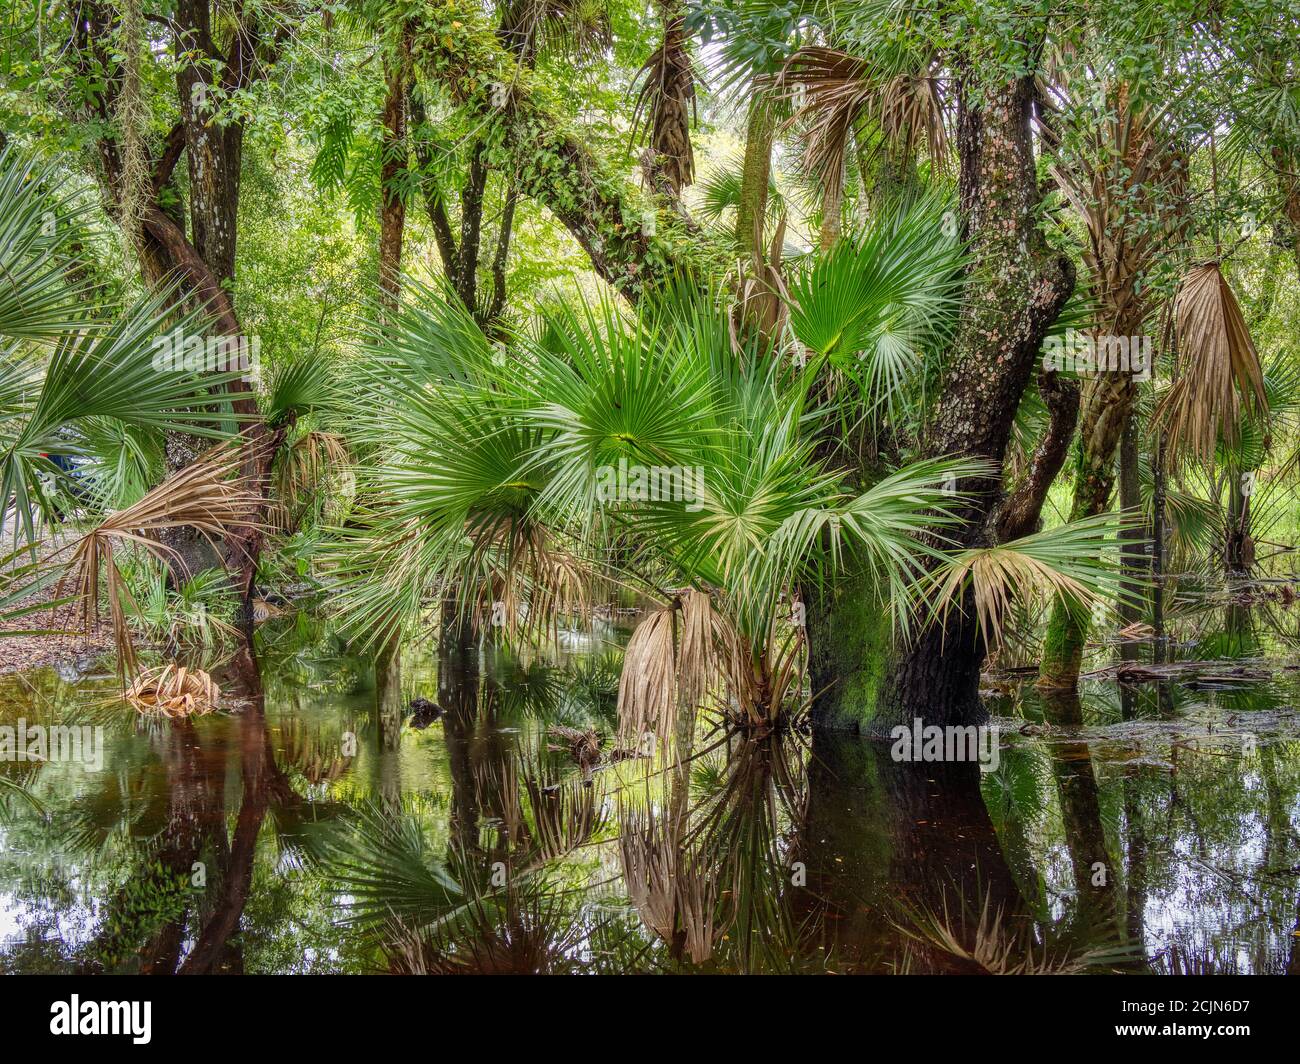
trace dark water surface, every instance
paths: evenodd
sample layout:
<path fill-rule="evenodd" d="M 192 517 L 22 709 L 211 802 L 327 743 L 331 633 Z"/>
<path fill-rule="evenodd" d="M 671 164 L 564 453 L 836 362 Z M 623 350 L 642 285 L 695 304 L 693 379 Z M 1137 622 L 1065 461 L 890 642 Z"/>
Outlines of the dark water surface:
<path fill-rule="evenodd" d="M 0 789 L 0 972 L 731 971 L 1136 971 L 1295 972 L 1300 965 L 1300 717 L 1294 614 L 1262 605 L 1188 614 L 1175 624 L 1170 659 L 1215 664 L 1084 683 L 1079 701 L 1044 700 L 1009 672 L 992 676 L 985 693 L 1000 731 L 996 771 L 965 763 L 895 764 L 888 744 L 844 736 L 729 737 L 698 720 L 686 771 L 643 756 L 612 762 L 619 655 L 577 636 L 550 662 L 489 650 L 477 669 L 454 669 L 407 652 L 400 691 L 377 692 L 373 670 L 325 628 L 300 616 L 267 633 L 263 696 L 188 722 L 145 720 L 113 700 L 114 680 L 61 670 L 0 678 L 0 725 L 76 723 L 103 727 L 102 765 L 0 763 L 0 773 L 26 784 L 41 808 Z M 604 748 L 599 764 L 581 763 L 556 727 L 597 731 Z M 421 695 L 441 709 L 413 719 L 406 703 Z"/>

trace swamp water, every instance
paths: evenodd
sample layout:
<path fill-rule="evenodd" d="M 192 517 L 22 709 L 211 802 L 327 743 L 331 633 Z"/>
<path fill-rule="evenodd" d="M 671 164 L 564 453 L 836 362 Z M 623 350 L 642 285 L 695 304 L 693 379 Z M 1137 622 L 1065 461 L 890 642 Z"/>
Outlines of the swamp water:
<path fill-rule="evenodd" d="M 831 735 L 731 736 L 697 721 L 684 771 L 615 747 L 618 651 L 580 638 L 549 661 L 490 650 L 468 671 L 406 654 L 400 695 L 377 696 L 372 668 L 326 628 L 301 615 L 264 630 L 263 694 L 191 721 L 145 720 L 112 699 L 116 681 L 65 668 L 0 677 L 0 728 L 75 724 L 101 730 L 98 757 L 0 764 L 33 798 L 0 788 L 0 972 L 412 972 L 971 971 L 1296 972 L 1300 967 L 1300 713 L 1300 607 L 1262 597 L 1248 605 L 1207 602 L 1172 619 L 1166 666 L 1120 664 L 1114 647 L 1099 648 L 1077 700 L 1043 699 L 1011 669 L 985 677 L 1001 755 L 993 772 L 969 763 L 895 764 L 888 743 Z M 1151 645 L 1137 644 L 1126 655 L 1150 664 Z M 591 728 L 604 744 L 598 755 L 580 737 Z M 416 696 L 437 704 L 413 715 L 406 705 Z"/>

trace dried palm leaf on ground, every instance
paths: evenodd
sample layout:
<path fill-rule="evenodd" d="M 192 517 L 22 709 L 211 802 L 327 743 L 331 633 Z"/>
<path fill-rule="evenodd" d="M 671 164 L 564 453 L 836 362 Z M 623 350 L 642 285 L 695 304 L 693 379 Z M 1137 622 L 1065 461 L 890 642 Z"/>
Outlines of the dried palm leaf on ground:
<path fill-rule="evenodd" d="M 255 598 L 251 601 L 252 615 L 255 623 L 260 624 L 270 619 L 281 616 L 285 613 L 284 609 L 269 602 L 262 598 Z"/>
<path fill-rule="evenodd" d="M 1213 462 L 1219 438 L 1231 446 L 1237 441 L 1244 412 L 1260 418 L 1268 416 L 1262 368 L 1240 308 L 1218 262 L 1210 261 L 1194 266 L 1181 281 L 1174 301 L 1174 323 L 1177 346 L 1177 377 L 1156 410 L 1156 422 L 1167 430 L 1176 453 L 1179 449 L 1206 463 Z"/>
<path fill-rule="evenodd" d="M 170 663 L 141 673 L 125 692 L 125 699 L 141 713 L 147 715 L 158 715 L 174 718 L 204 715 L 217 709 L 220 699 L 220 688 L 206 672 Z"/>

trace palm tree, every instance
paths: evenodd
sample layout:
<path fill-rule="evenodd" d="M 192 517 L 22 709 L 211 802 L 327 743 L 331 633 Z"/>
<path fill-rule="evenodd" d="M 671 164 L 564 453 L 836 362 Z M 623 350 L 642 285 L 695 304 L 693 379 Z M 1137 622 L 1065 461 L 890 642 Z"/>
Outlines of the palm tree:
<path fill-rule="evenodd" d="M 962 498 L 951 485 L 984 473 L 979 463 L 938 458 L 885 464 L 867 481 L 827 443 L 837 422 L 878 419 L 917 390 L 922 350 L 939 341 L 956 313 L 955 276 L 961 254 L 926 207 L 887 222 L 879 231 L 817 259 L 791 284 L 791 343 L 775 347 L 760 336 L 735 337 L 729 313 L 684 283 L 630 313 L 607 299 L 551 311 L 508 349 L 496 349 L 451 292 L 416 285 L 401 314 L 362 351 L 354 367 L 360 382 L 350 420 L 352 448 L 365 458 L 358 472 L 359 510 L 336 544 L 337 604 L 346 621 L 377 644 L 401 626 L 419 624 L 430 606 L 454 594 L 462 615 L 538 634 L 563 614 L 580 613 L 600 582 L 629 587 L 652 605 L 627 645 L 620 691 L 620 720 L 626 739 L 652 734 L 668 744 L 678 703 L 712 705 L 736 726 L 778 727 L 805 702 L 801 594 L 852 574 L 872 608 L 902 633 L 936 617 L 929 592 L 965 595 L 969 575 L 989 618 L 1026 578 L 1061 594 L 1088 596 L 1104 569 L 1080 562 L 1053 584 L 1051 566 L 1098 555 L 1110 527 L 1073 528 L 1068 551 L 1026 544 L 1035 561 L 1007 564 L 1019 545 L 1003 544 L 997 559 L 943 550 Z M 960 567 L 950 582 L 932 580 L 949 565 Z"/>

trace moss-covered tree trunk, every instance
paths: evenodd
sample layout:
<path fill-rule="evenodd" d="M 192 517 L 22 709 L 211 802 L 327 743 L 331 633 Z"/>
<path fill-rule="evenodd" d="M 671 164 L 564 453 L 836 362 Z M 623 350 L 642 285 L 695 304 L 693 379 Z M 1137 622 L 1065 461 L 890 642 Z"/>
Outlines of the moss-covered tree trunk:
<path fill-rule="evenodd" d="M 836 581 L 820 591 L 810 586 L 804 590 L 806 629 L 810 647 L 809 668 L 813 705 L 813 720 L 818 728 L 851 731 L 869 731 L 883 680 L 892 627 L 887 610 L 868 580 L 851 578 Z"/>
<path fill-rule="evenodd" d="M 971 251 L 970 297 L 965 303 L 948 362 L 947 376 L 923 447 L 928 455 L 960 455 L 985 459 L 1001 470 L 1019 400 L 1038 363 L 1042 340 L 1073 289 L 1074 270 L 1067 257 L 1051 249 L 1038 225 L 1041 200 L 1030 121 L 1033 101 L 1033 79 L 1021 78 L 980 92 L 963 82 L 959 94 L 958 138 L 960 211 Z M 843 690 L 862 702 L 848 705 L 843 692 L 815 715 L 819 723 L 886 732 L 891 725 L 919 718 L 930 724 L 968 724 L 986 718 L 977 690 L 985 647 L 972 620 L 972 602 L 900 647 L 879 626 L 855 648 L 839 635 L 859 610 L 879 610 L 879 603 L 833 602 L 828 618 L 810 619 L 809 633 L 813 672 L 843 670 L 862 681 Z M 963 546 L 993 543 L 1002 495 L 997 481 L 973 479 L 957 485 L 971 499 L 962 512 L 967 521 L 957 535 Z M 879 660 L 882 677 L 870 682 Z"/>
<path fill-rule="evenodd" d="M 1138 621 L 1142 615 L 1141 594 L 1144 586 L 1143 571 L 1146 565 L 1144 544 L 1147 538 L 1147 532 L 1142 522 L 1136 521 L 1120 531 L 1122 568 L 1125 575 L 1125 588 L 1129 595 L 1118 604 L 1119 617 L 1125 626 Z M 1137 416 L 1136 409 L 1131 411 L 1120 442 L 1119 471 L 1121 508 L 1127 513 L 1135 515 L 1141 513 L 1141 502 Z"/>
<path fill-rule="evenodd" d="M 771 158 L 775 133 L 775 118 L 763 98 L 759 96 L 751 103 L 747 124 L 736 226 L 737 243 L 757 264 L 761 264 L 765 255 L 764 226 L 771 175 Z"/>

